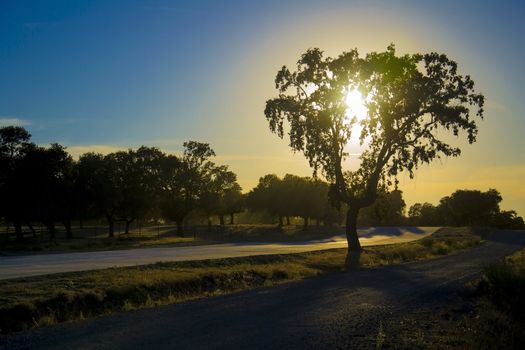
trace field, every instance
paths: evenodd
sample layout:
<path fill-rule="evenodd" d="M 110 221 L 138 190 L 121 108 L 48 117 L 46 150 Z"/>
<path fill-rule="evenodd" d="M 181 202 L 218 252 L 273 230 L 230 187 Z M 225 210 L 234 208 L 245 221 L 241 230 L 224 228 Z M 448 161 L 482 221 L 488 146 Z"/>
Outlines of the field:
<path fill-rule="evenodd" d="M 63 274 L 0 281 L 2 293 L 0 301 L 0 330 L 8 332 L 43 326 L 65 321 L 81 319 L 102 314 L 156 306 L 287 282 L 328 273 L 343 272 L 346 253 L 345 248 L 306 253 L 263 256 L 169 263 L 161 263 L 142 266 Z M 367 247 L 360 259 L 362 266 L 369 267 L 427 259 L 452 253 L 481 243 L 482 239 L 467 228 L 442 229 L 430 236 L 414 242 L 393 245 Z"/>
<path fill-rule="evenodd" d="M 62 231 L 58 231 L 55 239 L 50 239 L 44 229 L 36 229 L 36 238 L 28 232 L 23 243 L 15 242 L 11 231 L 11 238 L 6 232 L 6 228 L 0 228 L 0 254 L 60 252 L 109 250 L 161 246 L 209 244 L 215 242 L 259 242 L 263 241 L 282 242 L 302 241 L 326 238 L 345 233 L 343 227 L 311 226 L 305 232 L 300 225 L 290 225 L 279 228 L 274 225 L 236 225 L 214 226 L 210 229 L 206 226 L 189 226 L 185 228 L 182 236 L 178 235 L 175 225 L 159 225 L 144 227 L 132 226 L 132 230 L 127 234 L 117 228 L 115 238 L 107 238 L 107 227 L 99 225 L 85 226 L 81 228 L 74 228 L 74 238 L 67 239 Z"/>

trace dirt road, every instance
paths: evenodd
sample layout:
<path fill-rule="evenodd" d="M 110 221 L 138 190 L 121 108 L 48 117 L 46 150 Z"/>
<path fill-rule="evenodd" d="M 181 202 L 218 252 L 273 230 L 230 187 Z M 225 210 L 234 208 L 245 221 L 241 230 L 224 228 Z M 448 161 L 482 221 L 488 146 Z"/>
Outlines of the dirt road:
<path fill-rule="evenodd" d="M 178 247 L 161 247 L 106 251 L 14 256 L 0 257 L 0 279 L 35 276 L 56 273 L 100 269 L 119 266 L 130 266 L 148 264 L 159 262 L 196 260 L 259 255 L 294 253 L 343 247 L 347 244 L 344 236 L 337 236 L 329 239 L 305 242 L 283 243 L 235 243 Z M 362 245 L 393 244 L 419 239 L 435 231 L 436 227 L 383 227 L 379 228 L 360 229 L 359 233 Z"/>
<path fill-rule="evenodd" d="M 432 315 L 445 305 L 459 298 L 466 282 L 479 275 L 484 264 L 492 262 L 516 250 L 525 245 L 525 231 L 503 231 L 491 237 L 483 245 L 458 254 L 432 260 L 381 268 L 365 269 L 313 278 L 272 288 L 261 289 L 180 304 L 113 315 L 7 336 L 0 342 L 4 349 L 228 349 L 304 349 L 375 348 L 381 326 L 385 325 L 385 337 L 401 337 L 400 331 L 392 334 L 388 325 L 397 323 L 406 317 L 428 309 Z M 423 327 L 417 322 L 409 327 Z"/>

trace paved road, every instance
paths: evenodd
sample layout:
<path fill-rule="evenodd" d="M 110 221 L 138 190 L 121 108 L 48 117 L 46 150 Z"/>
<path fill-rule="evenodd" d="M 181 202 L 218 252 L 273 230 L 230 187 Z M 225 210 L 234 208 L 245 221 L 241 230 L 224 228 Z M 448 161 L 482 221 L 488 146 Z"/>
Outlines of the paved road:
<path fill-rule="evenodd" d="M 492 262 L 525 246 L 525 231 L 502 231 L 490 238 L 485 244 L 458 254 L 428 261 L 371 269 L 363 269 L 313 278 L 272 288 L 266 288 L 180 304 L 106 316 L 80 322 L 65 324 L 4 337 L 2 344 L 4 349 L 233 349 L 318 349 L 375 348 L 379 324 L 399 324 L 399 320 L 408 315 L 416 314 L 422 310 L 442 307 L 464 289 L 464 283 L 479 275 L 484 264 Z M 399 336 L 387 329 L 387 337 Z"/>
<path fill-rule="evenodd" d="M 148 264 L 159 262 L 196 260 L 257 255 L 293 253 L 343 247 L 346 247 L 346 239 L 342 236 L 337 236 L 329 239 L 305 242 L 283 243 L 236 243 L 179 247 L 164 247 L 106 251 L 33 255 L 0 257 L 0 279 L 35 276 L 56 273 L 89 270 L 100 269 L 118 266 L 130 266 Z M 406 227 L 402 228 L 382 227 L 382 228 L 360 229 L 361 243 L 365 246 L 370 245 L 399 243 L 419 239 L 435 231 L 437 227 Z"/>

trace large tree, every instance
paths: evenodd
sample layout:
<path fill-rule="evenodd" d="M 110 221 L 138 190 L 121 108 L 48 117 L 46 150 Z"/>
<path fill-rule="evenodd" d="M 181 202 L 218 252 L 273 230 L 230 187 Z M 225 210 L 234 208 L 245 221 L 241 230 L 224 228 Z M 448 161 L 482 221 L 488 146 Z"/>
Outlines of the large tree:
<path fill-rule="evenodd" d="M 457 71 L 457 64 L 445 55 L 436 53 L 404 55 L 397 56 L 394 46 L 390 45 L 385 52 L 372 52 L 361 58 L 356 49 L 343 53 L 335 58 L 323 58 L 323 52 L 317 48 L 308 50 L 302 55 L 293 71 L 284 66 L 277 74 L 275 81 L 278 96 L 266 102 L 265 114 L 271 131 L 282 137 L 288 132 L 291 149 L 304 153 L 315 173 L 319 170 L 331 184 L 331 195 L 335 203 L 346 203 L 348 207 L 346 222 L 346 232 L 350 257 L 361 250 L 357 232 L 357 217 L 360 209 L 371 205 L 376 198 L 378 189 L 390 185 L 390 179 L 402 171 L 407 171 L 411 177 L 418 166 L 443 156 L 460 156 L 460 149 L 450 144 L 448 131 L 455 135 L 465 131 L 469 143 L 475 142 L 478 129 L 474 118 L 483 116 L 484 97 L 474 91 L 474 83 L 468 75 L 460 75 Z M 352 137 L 359 140 L 360 144 L 366 148 L 360 156 L 360 167 L 354 171 L 342 169 L 349 154 L 345 150 Z M 349 93 L 357 92 L 363 96 L 368 115 L 360 121 L 348 112 L 348 107 L 345 101 Z M 353 135 L 356 124 L 360 124 L 361 130 L 358 135 Z"/>

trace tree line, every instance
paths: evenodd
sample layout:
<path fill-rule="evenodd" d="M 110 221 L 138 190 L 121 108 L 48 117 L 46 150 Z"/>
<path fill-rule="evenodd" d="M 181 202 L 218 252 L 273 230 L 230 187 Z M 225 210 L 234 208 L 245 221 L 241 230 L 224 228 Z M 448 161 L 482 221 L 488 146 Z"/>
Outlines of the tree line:
<path fill-rule="evenodd" d="M 215 154 L 208 144 L 194 141 L 185 142 L 183 154 L 179 156 L 163 153 L 157 148 L 143 146 L 136 150 L 119 151 L 104 155 L 91 152 L 81 155 L 76 162 L 64 147 L 56 143 L 44 148 L 30 142 L 31 135 L 22 127 L 10 126 L 0 128 L 0 188 L 0 217 L 13 226 L 17 241 L 23 240 L 22 225 L 27 226 L 36 235 L 32 223 L 39 222 L 45 226 L 51 238 L 55 238 L 56 224 L 63 223 L 68 239 L 73 235 L 71 225 L 72 220 L 80 220 L 103 217 L 107 220 L 109 237 L 115 236 L 115 222 L 125 222 L 125 233 L 129 233 L 130 223 L 140 219 L 163 218 L 176 223 L 178 232 L 182 233 L 184 220 L 190 212 L 198 209 L 208 216 L 218 215 L 223 223 L 225 215 L 232 215 L 242 209 L 243 198 L 236 174 L 223 165 L 218 165 L 211 161 Z"/>
<path fill-rule="evenodd" d="M 163 220 L 175 223 L 179 234 L 183 235 L 183 224 L 190 213 L 199 212 L 212 225 L 211 217 L 216 216 L 220 224 L 234 223 L 234 215 L 246 210 L 266 213 L 276 218 L 279 226 L 289 225 L 292 218 L 301 218 L 303 229 L 307 229 L 312 220 L 318 225 L 338 225 L 344 220 L 345 206 L 333 205 L 329 183 L 314 177 L 304 177 L 288 174 L 281 178 L 274 174 L 264 175 L 250 192 L 243 194 L 236 175 L 224 165 L 217 165 L 212 160 L 215 153 L 207 143 L 185 141 L 182 155 L 165 154 L 157 148 L 143 146 L 135 150 L 119 151 L 105 155 L 89 152 L 74 160 L 64 147 L 56 143 L 44 148 L 31 142 L 31 135 L 22 127 L 0 127 L 0 217 L 13 226 L 17 240 L 23 240 L 22 226 L 26 226 L 36 236 L 33 225 L 37 221 L 45 226 L 51 238 L 55 238 L 57 224 L 63 224 L 67 238 L 73 237 L 72 220 L 106 219 L 109 238 L 114 236 L 116 222 L 124 222 L 124 232 L 129 233 L 131 223 Z M 359 212 L 358 221 L 361 226 L 387 225 L 462 226 L 470 225 L 523 228 L 523 219 L 514 212 L 499 209 L 502 198 L 498 191 L 492 189 L 486 192 L 471 190 L 459 190 L 441 199 L 437 206 L 427 203 L 417 203 L 410 207 L 405 217 L 406 205 L 401 190 L 388 191 L 384 188 L 379 190 L 375 202 Z"/>
<path fill-rule="evenodd" d="M 417 203 L 411 206 L 408 211 L 408 223 L 413 225 L 428 226 L 490 226 L 502 228 L 519 229 L 525 227 L 523 218 L 517 215 L 514 210 L 501 210 L 499 205 L 502 200 L 501 194 L 496 189 L 490 189 L 485 192 L 477 190 L 457 190 L 449 196 L 442 197 L 437 206 L 427 202 L 423 203 Z"/>

